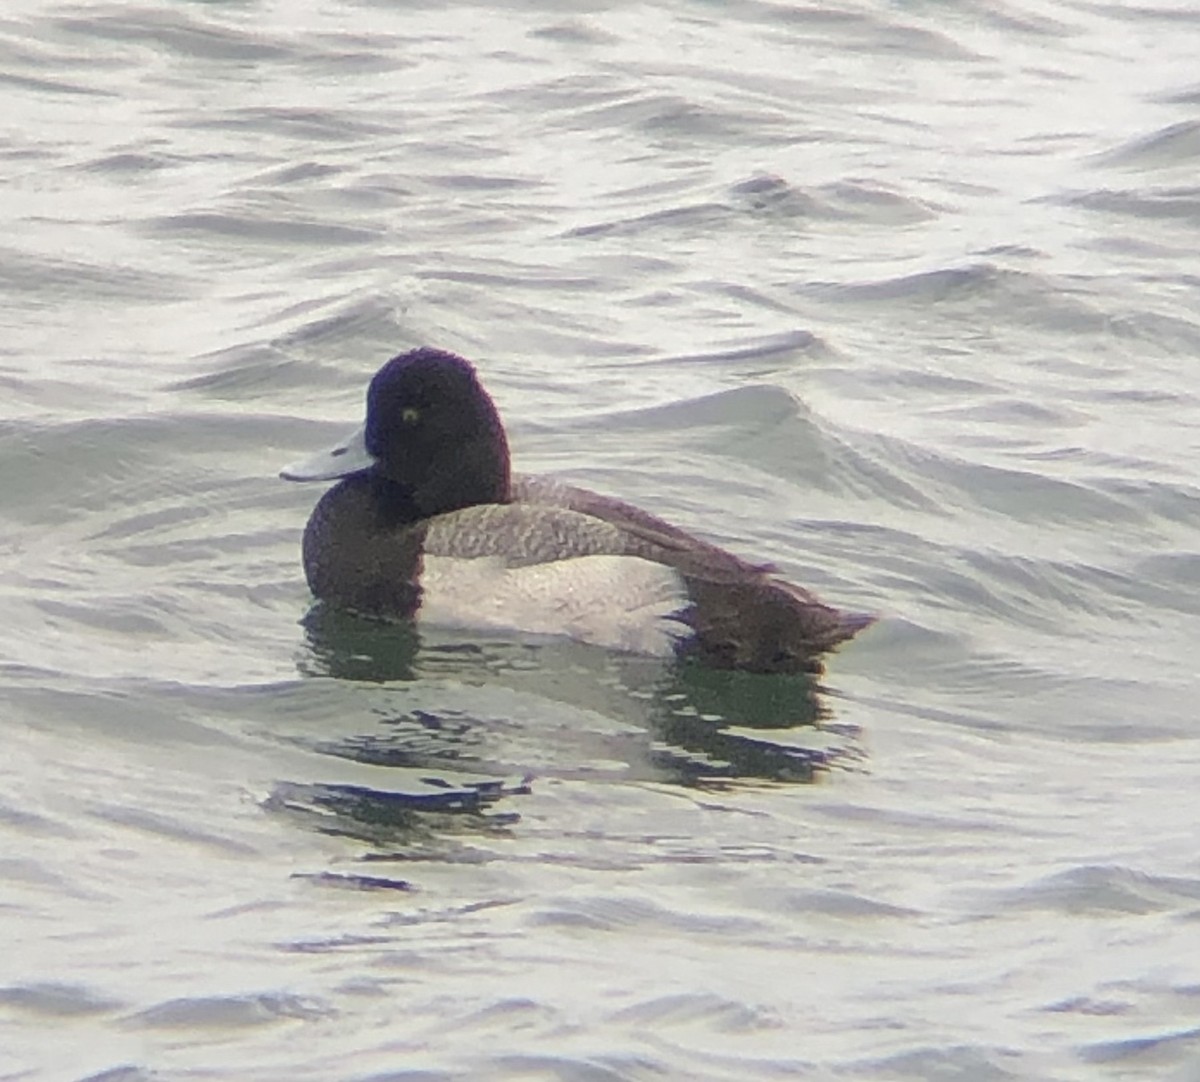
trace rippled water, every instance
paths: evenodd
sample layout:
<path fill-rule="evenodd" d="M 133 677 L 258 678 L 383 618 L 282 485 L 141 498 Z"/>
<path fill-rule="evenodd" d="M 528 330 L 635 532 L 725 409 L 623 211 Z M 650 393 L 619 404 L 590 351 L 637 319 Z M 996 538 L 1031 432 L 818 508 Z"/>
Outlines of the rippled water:
<path fill-rule="evenodd" d="M 1200 641 L 1200 184 L 1200 17 L 1189 3 L 777 4 L 427 6 L 329 0 L 56 4 L 22 0 L 0 15 L 4 183 L 0 245 L 0 552 L 0 703 L 0 1079 L 88 1079 L 1020 1079 L 1200 1079 L 1197 645 Z M 680 670 L 569 643 L 412 634 L 312 612 L 298 563 L 299 534 L 317 492 L 277 481 L 278 466 L 337 437 L 358 418 L 366 379 L 391 353 L 422 342 L 471 355 L 507 416 L 519 469 L 549 471 L 650 507 L 882 621 L 835 657 L 821 682 Z"/>

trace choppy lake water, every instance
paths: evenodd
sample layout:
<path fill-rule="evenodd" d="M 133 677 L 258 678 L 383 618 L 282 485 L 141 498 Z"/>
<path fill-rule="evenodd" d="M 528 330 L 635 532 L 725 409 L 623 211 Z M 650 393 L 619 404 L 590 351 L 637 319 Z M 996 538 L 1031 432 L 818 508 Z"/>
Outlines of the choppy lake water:
<path fill-rule="evenodd" d="M 0 1078 L 62 1080 L 813 1080 L 1200 1079 L 1199 645 L 1200 641 L 1200 14 L 1192 3 L 1015 2 L 807 5 L 772 2 L 473 6 L 322 0 L 65 4 L 16 0 L 0 16 L 4 184 L 0 246 L 0 578 L 6 618 L 0 623 Z M 278 481 L 276 469 L 357 423 L 366 379 L 392 353 L 425 342 L 472 356 L 506 415 L 517 463 L 633 500 L 882 620 L 832 659 L 821 683 L 681 670 L 566 643 L 409 634 L 308 610 L 298 537 L 318 492 Z"/>

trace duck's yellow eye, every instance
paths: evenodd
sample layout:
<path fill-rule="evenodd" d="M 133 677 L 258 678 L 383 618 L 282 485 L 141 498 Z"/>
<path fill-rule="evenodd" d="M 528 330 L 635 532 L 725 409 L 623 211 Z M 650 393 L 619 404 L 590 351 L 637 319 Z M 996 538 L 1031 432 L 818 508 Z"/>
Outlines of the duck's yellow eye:
<path fill-rule="evenodd" d="M 402 421 L 406 424 L 412 424 L 419 420 L 420 416 L 420 410 L 414 407 L 406 407 L 401 410 L 400 415 Z"/>

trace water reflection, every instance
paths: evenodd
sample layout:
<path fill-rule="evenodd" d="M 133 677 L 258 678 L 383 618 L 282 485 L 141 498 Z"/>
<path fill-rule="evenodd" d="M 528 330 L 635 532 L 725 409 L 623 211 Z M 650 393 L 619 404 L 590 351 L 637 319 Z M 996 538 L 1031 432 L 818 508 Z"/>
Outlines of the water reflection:
<path fill-rule="evenodd" d="M 385 846 L 403 839 L 409 848 L 421 840 L 441 839 L 447 834 L 501 830 L 520 819 L 515 813 L 492 813 L 491 807 L 503 797 L 528 793 L 528 787 L 522 784 L 510 786 L 495 780 L 461 783 L 422 778 L 415 786 L 410 779 L 403 790 L 386 790 L 359 785 L 283 782 L 277 784 L 265 804 L 269 810 L 287 815 L 322 833 L 347 836 Z"/>
<path fill-rule="evenodd" d="M 823 690 L 815 675 L 769 676 L 711 670 L 697 664 L 617 654 L 570 640 L 490 637 L 372 622 L 317 605 L 304 620 L 307 648 L 299 666 L 306 675 L 372 685 L 372 718 L 356 733 L 312 741 L 322 753 L 420 775 L 420 792 L 405 780 L 398 790 L 385 793 L 359 787 L 295 787 L 279 799 L 293 811 L 306 802 L 318 808 L 323 829 L 329 829 L 331 814 L 343 827 L 378 840 L 382 826 L 402 835 L 432 814 L 487 819 L 492 805 L 529 778 L 552 777 L 712 786 L 748 780 L 805 783 L 829 767 L 851 765 L 861 757 L 856 731 L 833 723 Z"/>

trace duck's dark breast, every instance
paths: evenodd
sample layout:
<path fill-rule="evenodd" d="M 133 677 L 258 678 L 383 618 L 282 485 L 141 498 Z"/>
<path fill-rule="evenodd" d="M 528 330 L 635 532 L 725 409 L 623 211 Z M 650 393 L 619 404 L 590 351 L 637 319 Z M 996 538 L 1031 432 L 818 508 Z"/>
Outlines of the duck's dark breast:
<path fill-rule="evenodd" d="M 420 603 L 419 578 L 424 525 L 390 526 L 382 519 L 369 477 L 357 474 L 338 483 L 323 495 L 311 514 L 305 530 L 302 549 L 305 574 L 312 593 L 321 600 L 337 606 L 369 614 L 402 618 L 414 615 Z"/>

